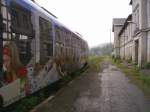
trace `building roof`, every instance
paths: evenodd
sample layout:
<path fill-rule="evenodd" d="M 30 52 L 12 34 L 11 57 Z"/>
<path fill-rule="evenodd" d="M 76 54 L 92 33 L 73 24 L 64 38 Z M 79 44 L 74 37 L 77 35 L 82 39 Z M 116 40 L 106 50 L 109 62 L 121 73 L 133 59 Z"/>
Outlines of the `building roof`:
<path fill-rule="evenodd" d="M 126 20 L 126 18 L 114 18 L 113 21 L 113 26 L 112 30 L 114 33 L 114 26 L 123 26 Z"/>
<path fill-rule="evenodd" d="M 126 19 L 127 18 L 114 18 L 113 21 L 113 25 L 123 25 Z"/>
<path fill-rule="evenodd" d="M 130 5 L 132 5 L 132 0 L 131 0 L 129 4 Z"/>
<path fill-rule="evenodd" d="M 118 35 L 120 36 L 125 29 L 129 23 L 128 21 L 132 21 L 132 14 L 130 14 L 126 19 L 124 24 Z"/>

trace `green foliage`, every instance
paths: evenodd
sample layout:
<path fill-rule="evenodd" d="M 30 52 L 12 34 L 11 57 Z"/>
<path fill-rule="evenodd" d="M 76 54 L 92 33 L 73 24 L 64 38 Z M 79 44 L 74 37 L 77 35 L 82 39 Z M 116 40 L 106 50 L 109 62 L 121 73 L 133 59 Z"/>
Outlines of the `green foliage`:
<path fill-rule="evenodd" d="M 150 69 L 150 62 L 148 62 L 144 64 L 144 68 L 149 69 Z"/>
<path fill-rule="evenodd" d="M 113 50 L 113 44 L 109 43 L 104 43 L 106 44 L 102 44 L 98 46 L 94 47 L 90 49 L 90 55 L 104 56 L 106 56 L 111 55 L 111 54 Z"/>
<path fill-rule="evenodd" d="M 89 56 L 88 62 L 89 64 L 90 69 L 93 71 L 99 72 L 101 69 L 101 63 L 103 59 L 103 57 L 97 56 Z"/>
<path fill-rule="evenodd" d="M 133 67 L 134 74 L 135 73 L 140 73 L 140 69 L 137 65 Z"/>
<path fill-rule="evenodd" d="M 150 86 L 150 76 L 147 76 L 143 74 L 142 75 L 140 71 L 142 70 L 136 65 L 132 66 L 130 69 L 123 64 L 124 63 L 120 63 L 117 61 L 118 62 L 113 61 L 115 65 L 117 65 L 126 75 L 127 76 L 131 79 L 131 82 L 135 83 L 137 85 L 149 96 L 150 96 L 150 88 L 149 90 Z"/>
<path fill-rule="evenodd" d="M 121 63 L 121 61 L 120 57 L 115 57 L 114 60 L 114 62 L 119 63 Z"/>
<path fill-rule="evenodd" d="M 150 87 L 150 76 L 146 76 L 142 75 L 140 76 L 144 85 Z"/>
<path fill-rule="evenodd" d="M 131 56 L 128 60 L 127 58 L 127 62 L 130 63 L 132 62 L 132 58 Z"/>
<path fill-rule="evenodd" d="M 62 81 L 63 79 L 62 83 L 63 81 L 63 85 L 64 84 L 69 82 L 77 77 L 81 75 L 81 73 L 83 73 L 87 68 L 88 70 L 88 65 L 87 65 L 83 67 L 82 68 L 75 71 L 74 72 L 63 77 Z"/>
<path fill-rule="evenodd" d="M 31 96 L 33 97 L 28 97 L 23 99 L 23 101 L 22 99 L 20 104 L 18 104 L 18 105 L 14 112 L 28 112 L 30 110 L 39 103 L 39 98 L 36 96 Z"/>

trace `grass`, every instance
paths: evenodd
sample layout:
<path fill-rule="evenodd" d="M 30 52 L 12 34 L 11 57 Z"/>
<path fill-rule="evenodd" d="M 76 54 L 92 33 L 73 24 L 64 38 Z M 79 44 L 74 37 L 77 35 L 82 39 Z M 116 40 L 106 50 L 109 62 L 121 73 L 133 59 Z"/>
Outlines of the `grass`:
<path fill-rule="evenodd" d="M 125 75 L 129 77 L 129 79 L 132 79 L 130 81 L 135 84 L 144 91 L 145 94 L 150 97 L 150 76 L 149 76 L 142 74 L 141 75 L 141 71 L 140 73 L 141 69 L 135 65 L 133 65 L 133 66 L 129 68 L 123 64 L 121 60 L 119 59 L 117 60 L 112 60 L 112 63 L 119 67 L 125 74 Z"/>
<path fill-rule="evenodd" d="M 84 71 L 87 71 L 85 70 L 89 68 L 89 66 L 87 65 L 85 66 L 82 68 L 81 68 L 74 72 L 63 77 L 62 82 L 63 84 L 67 84 L 67 83 L 81 75 Z"/>
<path fill-rule="evenodd" d="M 89 69 L 96 72 L 100 72 L 101 70 L 101 62 L 103 61 L 103 57 L 97 56 L 89 56 L 88 61 L 89 65 Z"/>

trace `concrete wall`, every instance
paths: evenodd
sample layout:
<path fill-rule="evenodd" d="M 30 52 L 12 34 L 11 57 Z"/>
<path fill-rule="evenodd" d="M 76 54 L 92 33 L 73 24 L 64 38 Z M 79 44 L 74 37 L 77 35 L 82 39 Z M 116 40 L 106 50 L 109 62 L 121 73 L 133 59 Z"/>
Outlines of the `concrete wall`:
<path fill-rule="evenodd" d="M 150 30 L 147 35 L 147 61 L 150 62 Z"/>
<path fill-rule="evenodd" d="M 122 59 L 126 59 L 127 60 L 132 59 L 132 54 L 133 44 L 132 33 L 132 29 L 131 31 L 132 26 L 131 23 L 128 23 L 126 27 L 121 34 L 119 38 L 120 44 L 120 56 Z"/>
<path fill-rule="evenodd" d="M 120 26 L 115 26 L 114 29 L 114 53 L 115 57 L 118 57 L 120 53 L 119 54 L 120 51 L 120 47 L 119 49 L 120 46 L 118 34 L 122 27 L 122 25 L 118 25 Z"/>

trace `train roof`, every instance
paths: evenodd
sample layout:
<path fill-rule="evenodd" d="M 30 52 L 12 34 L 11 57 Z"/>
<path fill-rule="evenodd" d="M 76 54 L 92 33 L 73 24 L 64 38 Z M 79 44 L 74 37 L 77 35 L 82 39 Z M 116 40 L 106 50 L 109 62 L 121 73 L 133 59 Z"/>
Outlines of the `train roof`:
<path fill-rule="evenodd" d="M 30 0 L 5 0 L 7 1 L 7 5 L 10 5 L 12 1 L 13 2 L 14 2 L 20 5 L 26 9 L 30 11 L 34 11 L 34 10 L 38 11 L 42 13 L 55 23 L 60 26 L 63 27 L 64 27 L 69 30 L 71 30 L 71 29 L 67 27 L 63 24 L 60 22 L 59 21 L 58 19 L 57 21 L 57 17 L 48 11 L 47 10 L 36 3 Z"/>
<path fill-rule="evenodd" d="M 78 36 L 78 39 L 80 36 L 81 40 L 83 40 L 81 35 L 78 34 L 80 33 L 77 33 L 72 30 L 70 29 L 72 28 L 69 28 L 60 22 L 55 15 L 54 15 L 50 12 L 48 11 L 44 8 L 37 4 L 37 3 L 30 0 L 5 0 L 7 1 L 7 5 L 10 5 L 12 3 L 10 2 L 15 2 L 20 5 L 26 9 L 30 11 L 34 11 L 34 10 L 38 11 L 42 13 L 55 23 L 57 25 L 60 27 L 61 27 L 68 30 Z"/>

